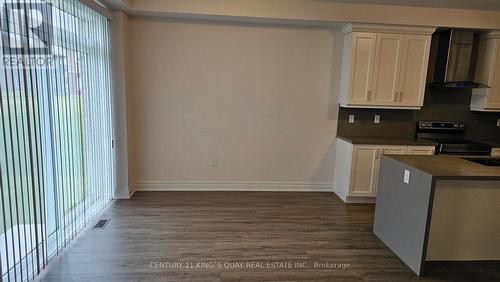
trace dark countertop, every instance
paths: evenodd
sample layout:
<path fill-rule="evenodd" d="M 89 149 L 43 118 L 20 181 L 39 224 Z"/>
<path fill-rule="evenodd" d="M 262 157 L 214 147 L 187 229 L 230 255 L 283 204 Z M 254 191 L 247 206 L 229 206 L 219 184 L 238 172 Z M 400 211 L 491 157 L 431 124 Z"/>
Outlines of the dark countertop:
<path fill-rule="evenodd" d="M 492 146 L 494 148 L 500 148 L 500 140 L 485 139 L 471 138 L 470 140 L 477 142 L 486 144 Z"/>
<path fill-rule="evenodd" d="M 375 137 L 353 136 L 337 136 L 337 137 L 353 144 L 362 144 L 385 145 L 398 145 L 431 146 L 437 146 L 437 143 L 429 140 L 416 139 L 412 137 Z"/>
<path fill-rule="evenodd" d="M 487 166 L 479 164 L 453 156 L 436 155 L 430 156 L 404 155 L 386 155 L 383 157 L 388 157 L 415 168 L 433 176 L 433 177 L 441 179 L 457 179 L 480 180 L 500 180 L 500 167 L 491 166 Z"/>

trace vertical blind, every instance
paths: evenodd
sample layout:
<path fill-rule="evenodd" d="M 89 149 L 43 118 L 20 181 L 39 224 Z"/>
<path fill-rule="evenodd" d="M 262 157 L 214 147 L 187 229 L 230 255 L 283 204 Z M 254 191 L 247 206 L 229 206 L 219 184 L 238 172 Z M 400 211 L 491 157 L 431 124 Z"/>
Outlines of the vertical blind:
<path fill-rule="evenodd" d="M 44 269 L 50 259 L 61 251 L 91 219 L 99 211 L 111 200 L 113 183 L 112 115 L 110 73 L 110 52 L 107 19 L 76 0 L 0 0 L 2 43 L 0 52 L 3 60 L 0 72 L 0 267 L 2 281 L 31 280 Z"/>

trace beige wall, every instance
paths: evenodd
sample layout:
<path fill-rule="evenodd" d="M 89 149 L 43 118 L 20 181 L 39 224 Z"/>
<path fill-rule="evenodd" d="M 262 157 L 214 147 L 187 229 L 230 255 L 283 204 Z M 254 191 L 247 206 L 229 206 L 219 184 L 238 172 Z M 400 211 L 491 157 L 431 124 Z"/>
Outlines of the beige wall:
<path fill-rule="evenodd" d="M 142 15 L 150 18 L 131 17 L 130 22 L 125 18 L 121 27 L 124 47 L 122 84 L 126 98 L 126 120 L 120 120 L 122 144 L 117 140 L 123 156 L 117 158 L 117 163 L 128 161 L 128 171 L 126 165 L 121 166 L 129 185 L 137 181 L 181 181 L 223 181 L 331 183 L 334 159 L 332 144 L 336 130 L 338 74 L 340 67 L 341 40 L 326 29 L 300 28 L 297 24 L 333 26 L 348 22 L 355 22 L 500 29 L 500 12 L 449 9 L 347 4 L 313 0 L 133 0 L 103 0 L 112 7 L 124 10 L 130 15 Z M 295 26 L 256 25 L 248 22 L 291 24 Z M 215 169 L 209 166 L 211 158 L 218 158 L 218 165 Z M 191 22 L 169 20 L 165 18 L 190 18 Z M 210 19 L 212 22 L 197 22 L 193 19 Z M 220 20 L 246 23 L 215 23 Z"/>
<path fill-rule="evenodd" d="M 143 18 L 131 18 L 129 23 L 130 73 L 131 92 L 127 102 L 128 109 L 130 157 L 129 164 L 133 181 L 201 181 L 300 182 L 315 183 L 332 181 L 333 167 L 333 143 L 336 135 L 337 99 L 333 94 L 331 79 L 334 35 L 327 29 L 261 25 L 155 20 Z M 219 158 L 217 167 L 210 167 L 211 158 Z"/>
<path fill-rule="evenodd" d="M 144 15 L 178 17 L 224 19 L 262 21 L 270 20 L 285 21 L 330 22 L 344 23 L 348 22 L 371 23 L 456 27 L 495 29 L 500 29 L 500 11 L 486 11 L 446 8 L 416 7 L 342 3 L 338 1 L 323 0 L 196 0 L 131 0 L 128 6 L 128 12 L 135 15 Z"/>

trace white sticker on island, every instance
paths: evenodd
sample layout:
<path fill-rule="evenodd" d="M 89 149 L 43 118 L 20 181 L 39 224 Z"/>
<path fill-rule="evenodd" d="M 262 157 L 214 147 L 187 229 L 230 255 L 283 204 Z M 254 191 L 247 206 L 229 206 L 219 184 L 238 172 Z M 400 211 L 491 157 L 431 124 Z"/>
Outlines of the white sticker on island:
<path fill-rule="evenodd" d="M 409 170 L 405 170 L 404 173 L 404 183 L 409 184 L 410 176 L 410 172 Z"/>

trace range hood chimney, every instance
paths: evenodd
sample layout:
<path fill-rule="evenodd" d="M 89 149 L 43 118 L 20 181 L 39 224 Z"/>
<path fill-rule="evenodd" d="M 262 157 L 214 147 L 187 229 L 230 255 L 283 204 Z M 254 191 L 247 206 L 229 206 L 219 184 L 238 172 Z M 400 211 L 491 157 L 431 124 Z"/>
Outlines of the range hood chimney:
<path fill-rule="evenodd" d="M 447 29 L 443 30 L 439 30 L 433 34 L 431 44 L 428 75 L 427 80 L 431 86 L 458 88 L 476 88 L 489 87 L 480 83 L 474 81 L 475 68 L 476 64 L 478 41 L 478 35 L 474 30 L 452 29 Z"/>

